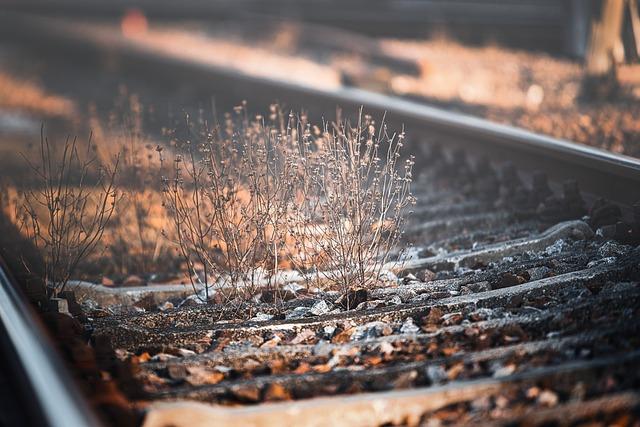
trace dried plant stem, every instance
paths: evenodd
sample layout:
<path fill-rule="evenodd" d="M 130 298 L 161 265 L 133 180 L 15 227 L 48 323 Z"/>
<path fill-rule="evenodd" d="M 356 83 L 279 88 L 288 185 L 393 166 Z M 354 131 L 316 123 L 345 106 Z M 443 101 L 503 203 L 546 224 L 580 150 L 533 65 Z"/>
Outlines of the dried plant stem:
<path fill-rule="evenodd" d="M 79 265 L 96 247 L 104 233 L 106 225 L 114 213 L 116 194 L 115 184 L 120 156 L 116 156 L 113 167 L 98 164 L 91 151 L 91 138 L 86 142 L 86 150 L 81 151 L 77 139 L 66 140 L 60 158 L 56 157 L 51 145 L 42 130 L 40 143 L 39 164 L 29 163 L 37 179 L 36 187 L 26 192 L 24 208 L 28 219 L 27 230 L 38 247 L 44 252 L 46 279 L 51 287 L 50 294 L 56 296 L 65 289 L 67 283 Z M 96 180 L 89 185 L 88 180 Z"/>
<path fill-rule="evenodd" d="M 205 125 L 199 134 L 189 131 L 175 158 L 172 179 L 164 178 L 165 200 L 176 230 L 177 245 L 187 264 L 194 288 L 199 284 L 204 287 L 204 299 L 210 300 L 210 280 L 231 290 L 230 298 L 250 298 L 262 285 L 271 291 L 277 291 L 274 278 L 283 265 L 297 270 L 316 284 L 335 284 L 345 291 L 352 287 L 369 287 L 377 283 L 383 266 L 402 233 L 405 217 L 414 201 L 410 188 L 413 158 L 407 159 L 402 167 L 398 165 L 405 134 L 389 135 L 384 121 L 378 128 L 372 118 L 361 114 L 355 127 L 342 123 L 324 124 L 322 129 L 308 125 L 305 115 L 284 117 L 277 106 L 272 106 L 268 123 L 261 116 L 249 121 L 245 107 L 237 107 L 235 115 L 227 114 L 223 128 L 212 131 Z"/>
<path fill-rule="evenodd" d="M 303 232 L 294 234 L 302 249 L 316 248 L 315 255 L 322 254 L 325 278 L 345 291 L 352 287 L 369 287 L 378 282 L 382 267 L 403 232 L 405 218 L 415 200 L 410 191 L 413 157 L 404 161 L 404 167 L 398 164 L 405 137 L 403 132 L 398 135 L 390 135 L 384 122 L 378 128 L 371 117 L 360 114 L 356 126 L 351 128 L 347 122 L 325 124 L 322 130 L 315 128 L 314 133 L 307 124 L 302 139 L 302 147 L 315 146 L 316 155 L 311 155 L 308 147 L 301 151 L 301 163 L 306 170 L 303 175 L 312 182 L 306 185 L 301 207 Z"/>

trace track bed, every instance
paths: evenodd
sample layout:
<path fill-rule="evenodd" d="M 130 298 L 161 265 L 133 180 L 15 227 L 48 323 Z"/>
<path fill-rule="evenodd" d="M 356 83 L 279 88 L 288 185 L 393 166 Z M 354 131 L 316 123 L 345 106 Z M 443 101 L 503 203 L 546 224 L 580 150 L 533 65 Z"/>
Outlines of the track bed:
<path fill-rule="evenodd" d="M 172 310 L 94 319 L 93 340 L 105 355 L 116 354 L 113 365 L 124 363 L 132 370 L 127 389 L 134 400 L 153 401 L 150 411 L 193 411 L 189 406 L 167 406 L 157 403 L 189 400 L 230 406 L 214 419 L 261 416 L 260 421 L 288 411 L 306 411 L 320 422 L 335 421 L 332 404 L 339 401 L 345 422 L 368 424 L 435 422 L 502 422 L 527 419 L 534 424 L 563 423 L 566 410 L 572 410 L 572 422 L 609 420 L 623 412 L 637 417 L 639 376 L 635 373 L 639 364 L 640 254 L 635 246 L 603 237 L 610 225 L 590 226 L 595 219 L 584 211 L 572 220 L 566 209 L 554 219 L 540 210 L 509 202 L 509 182 L 499 177 L 505 173 L 496 172 L 494 197 L 479 198 L 453 174 L 426 170 L 420 188 L 419 202 L 410 228 L 411 258 L 389 266 L 397 276 L 389 286 L 368 291 L 351 311 L 337 303 L 339 292 L 298 290 L 279 306 L 257 301 L 234 310 L 216 305 L 183 306 Z M 570 204 L 572 189 L 543 204 Z M 523 184 L 519 189 L 522 201 L 535 199 L 535 191 Z M 388 411 L 372 410 L 380 400 L 394 407 Z M 287 403 L 255 407 L 251 405 L 279 401 Z M 360 418 L 364 406 L 373 412 Z M 235 408 L 239 403 L 255 410 Z M 344 402 L 339 395 L 354 395 Z M 465 165 L 470 175 L 475 168 Z M 475 185 L 487 185 L 478 178 Z"/>
<path fill-rule="evenodd" d="M 161 101 L 178 93 L 185 102 L 215 92 L 221 110 L 246 98 L 260 106 L 277 100 L 321 114 L 342 105 L 349 115 L 363 105 L 379 116 L 388 110 L 392 125 L 406 123 L 419 175 L 413 190 L 419 201 L 402 243 L 409 248 L 401 260 L 388 264 L 387 286 L 354 291 L 347 306 L 340 291 L 310 290 L 293 281 L 282 281 L 285 298 L 275 305 L 266 291 L 240 306 L 198 305 L 185 287 L 158 292 L 155 286 L 110 289 L 76 284 L 77 295 L 91 287 L 93 299 L 102 295 L 119 309 L 109 310 L 84 301 L 85 328 L 105 377 L 113 377 L 132 403 L 145 412 L 145 425 L 354 425 L 495 423 L 544 425 L 630 423 L 639 418 L 640 398 L 640 207 L 632 205 L 638 198 L 640 162 L 396 99 L 355 90 L 332 91 L 243 76 L 231 71 L 149 51 L 116 37 L 102 40 L 93 31 L 65 31 L 36 20 L 26 38 L 48 36 L 52 54 L 77 48 L 93 57 L 108 52 L 116 67 L 143 78 L 145 90 Z M 49 79 L 80 100 L 82 91 L 62 68 L 61 76 Z M 179 80 L 190 82 L 187 94 L 176 89 Z M 83 72 L 85 81 L 93 82 L 94 74 Z M 118 87 L 112 74 L 108 88 Z M 613 199 L 619 206 L 599 198 Z"/>

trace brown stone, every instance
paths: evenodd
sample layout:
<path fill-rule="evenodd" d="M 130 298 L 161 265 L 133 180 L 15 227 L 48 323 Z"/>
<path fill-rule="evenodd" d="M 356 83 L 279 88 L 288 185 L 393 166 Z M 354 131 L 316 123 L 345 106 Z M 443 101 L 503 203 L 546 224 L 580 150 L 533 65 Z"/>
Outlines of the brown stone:
<path fill-rule="evenodd" d="M 291 400 L 291 396 L 289 392 L 281 385 L 277 383 L 271 383 L 265 391 L 264 398 L 265 401 L 278 401 Z"/>
<path fill-rule="evenodd" d="M 232 391 L 233 395 L 239 400 L 245 402 L 258 402 L 260 399 L 260 390 L 256 386 L 248 385 L 247 386 L 235 387 Z"/>

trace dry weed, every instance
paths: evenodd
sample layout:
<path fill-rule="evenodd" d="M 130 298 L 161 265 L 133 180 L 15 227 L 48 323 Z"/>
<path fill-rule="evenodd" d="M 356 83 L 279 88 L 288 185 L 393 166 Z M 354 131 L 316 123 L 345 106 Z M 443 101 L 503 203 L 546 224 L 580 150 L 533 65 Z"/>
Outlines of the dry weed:
<path fill-rule="evenodd" d="M 335 285 L 345 291 L 353 287 L 370 287 L 378 282 L 382 267 L 402 233 L 405 217 L 414 199 L 410 191 L 413 158 L 399 165 L 404 133 L 390 135 L 385 124 L 377 126 L 372 118 L 361 114 L 355 126 L 342 122 L 324 124 L 321 128 L 311 126 L 304 115 L 285 117 L 277 106 L 272 106 L 269 117 L 258 116 L 250 120 L 245 105 L 226 115 L 223 125 L 211 128 L 202 120 L 199 132 L 187 118 L 186 135 L 177 145 L 178 151 L 173 159 L 173 175 L 163 178 L 165 198 L 177 238 L 176 242 L 193 278 L 193 286 L 204 288 L 203 299 L 210 300 L 213 291 L 222 291 L 229 298 L 247 299 L 263 286 L 275 290 L 279 270 L 284 266 L 295 268 L 311 283 Z"/>
<path fill-rule="evenodd" d="M 36 178 L 36 186 L 25 191 L 24 213 L 26 218 L 25 231 L 44 254 L 46 275 L 45 279 L 50 287 L 49 292 L 54 296 L 63 291 L 67 283 L 81 262 L 95 249 L 103 235 L 107 224 L 115 211 L 116 191 L 116 177 L 120 157 L 113 158 L 113 165 L 99 162 L 92 151 L 90 138 L 85 144 L 79 144 L 77 139 L 67 139 L 58 153 L 42 132 L 41 136 L 39 161 L 35 164 L 27 160 Z"/>

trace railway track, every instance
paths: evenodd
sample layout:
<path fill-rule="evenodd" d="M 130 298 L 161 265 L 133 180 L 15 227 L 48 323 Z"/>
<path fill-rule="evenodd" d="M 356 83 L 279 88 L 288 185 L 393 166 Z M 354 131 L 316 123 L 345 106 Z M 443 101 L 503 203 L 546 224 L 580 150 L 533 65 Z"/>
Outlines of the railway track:
<path fill-rule="evenodd" d="M 0 356 L 2 363 L 0 370 L 0 395 L 2 399 L 0 420 L 3 425 L 14 425 L 71 426 L 78 427 L 97 424 L 97 419 L 89 409 L 67 373 L 62 362 L 53 349 L 53 345 L 43 328 L 41 323 L 8 270 L 7 265 L 0 258 L 0 344 Z"/>
<path fill-rule="evenodd" d="M 44 2 L 37 0 L 25 0 L 18 2 L 8 2 L 8 7 L 17 11 L 38 12 L 68 16 L 109 16 L 118 17 L 131 8 L 138 8 L 152 18 L 221 20 L 225 18 L 244 19 L 268 19 L 272 17 L 320 23 L 374 35 L 420 37 L 445 27 L 449 34 L 473 43 L 481 40 L 496 41 L 516 47 L 528 47 L 583 56 L 585 48 L 590 6 L 584 3 L 567 1 L 512 1 L 508 0 L 484 1 L 473 1 L 411 0 L 400 2 L 378 1 L 374 4 L 361 1 L 353 1 L 348 4 L 329 0 L 299 2 L 286 0 L 274 2 L 267 5 L 259 1 L 213 1 L 205 2 L 198 0 L 183 1 L 180 5 L 167 1 L 113 1 L 108 4 L 73 0 L 60 0 Z"/>
<path fill-rule="evenodd" d="M 93 345 L 105 370 L 114 373 L 126 366 L 129 377 L 120 380 L 130 399 L 144 409 L 146 426 L 187 425 L 294 425 L 485 424 L 578 425 L 584 423 L 632 423 L 640 418 L 640 205 L 640 161 L 401 100 L 354 89 L 324 89 L 246 76 L 198 61 L 168 56 L 98 27 L 70 27 L 62 22 L 14 16 L 8 24 L 25 43 L 34 42 L 57 55 L 82 52 L 82 61 L 97 60 L 106 53 L 125 73 L 140 73 L 163 89 L 181 80 L 215 95 L 217 104 L 230 105 L 247 98 L 254 105 L 265 105 L 277 100 L 292 108 L 305 108 L 313 117 L 341 106 L 346 114 L 363 106 L 373 115 L 386 113 L 390 126 L 405 125 L 420 169 L 415 191 L 419 202 L 404 243 L 413 245 L 408 260 L 388 266 L 398 278 L 393 286 L 361 293 L 356 307 L 345 307 L 338 302 L 340 295 L 331 292 L 297 293 L 280 310 L 261 300 L 241 314 L 216 305 L 180 307 L 169 311 L 103 316 L 89 312 Z"/>

